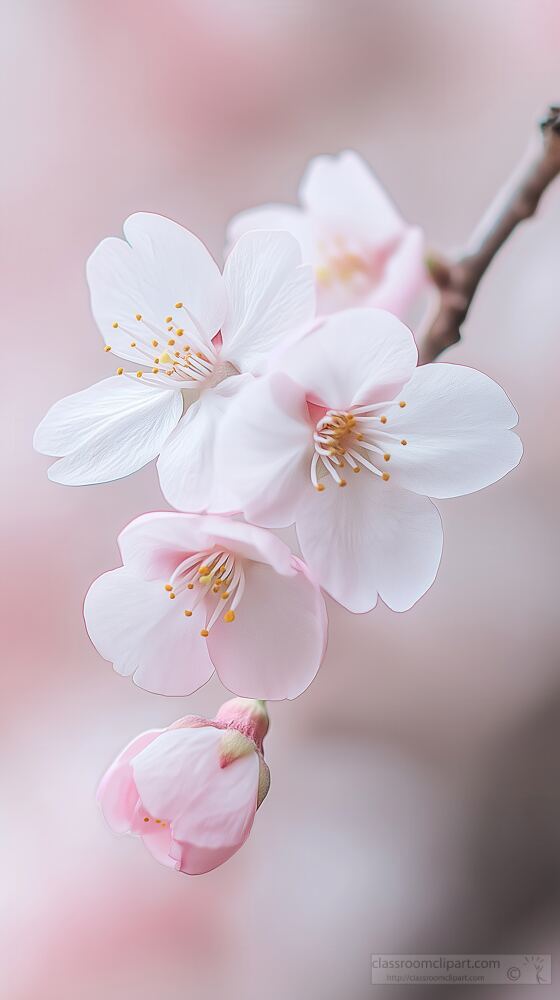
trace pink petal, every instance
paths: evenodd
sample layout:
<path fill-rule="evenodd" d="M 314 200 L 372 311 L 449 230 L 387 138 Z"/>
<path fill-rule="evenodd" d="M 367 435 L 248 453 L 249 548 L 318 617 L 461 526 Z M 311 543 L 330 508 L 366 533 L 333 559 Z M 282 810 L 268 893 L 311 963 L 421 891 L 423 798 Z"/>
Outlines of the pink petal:
<path fill-rule="evenodd" d="M 232 404 L 228 413 L 228 422 L 219 428 L 216 443 L 215 461 L 228 488 L 229 509 L 242 509 L 249 520 L 272 527 L 285 526 L 293 522 L 299 494 L 310 484 L 309 471 L 313 448 L 313 430 L 309 420 L 305 397 L 305 390 L 279 372 L 256 380 Z"/>
<path fill-rule="evenodd" d="M 289 205 L 275 204 L 269 204 L 244 211 L 235 216 L 229 223 L 227 233 L 228 251 L 243 234 L 253 230 L 281 230 L 292 234 L 299 242 L 305 264 L 314 261 L 314 248 L 310 223 L 305 214 L 301 209 Z"/>
<path fill-rule="evenodd" d="M 210 548 L 213 540 L 204 530 L 204 517 L 200 515 L 165 511 L 149 513 L 136 518 L 121 533 L 118 540 L 124 565 L 130 572 L 147 580 L 159 579 L 165 582 L 183 558 L 190 554 Z"/>
<path fill-rule="evenodd" d="M 327 635 L 327 619 L 324 601 L 319 588 L 311 579 L 306 567 L 298 560 L 293 560 L 298 572 L 290 578 L 280 576 L 271 568 L 255 562 L 245 567 L 245 589 L 234 621 L 228 624 L 221 619 L 211 628 L 208 644 L 211 656 L 221 680 L 230 690 L 241 696 L 266 699 L 295 698 L 304 691 L 315 677 L 324 655 Z"/>
<path fill-rule="evenodd" d="M 237 760 L 222 769 L 219 764 L 219 748 L 222 732 L 212 727 L 169 730 L 133 760 L 134 776 L 142 803 L 151 815 L 171 823 L 173 840 L 182 846 L 182 870 L 196 874 L 222 863 L 242 846 L 250 831 L 256 810 L 259 772 L 259 761 L 256 752 Z"/>
<path fill-rule="evenodd" d="M 279 360 L 278 367 L 306 390 L 309 401 L 334 409 L 347 409 L 357 404 L 380 402 L 393 399 L 412 375 L 417 362 L 417 351 L 411 331 L 389 312 L 370 308 L 354 308 L 331 316 L 305 337 Z"/>
<path fill-rule="evenodd" d="M 322 494 L 311 490 L 306 494 L 298 510 L 297 533 L 304 558 L 324 589 L 349 610 L 356 613 L 367 612 L 375 606 L 378 596 L 394 611 L 406 611 L 425 593 L 434 581 L 441 557 L 443 537 L 440 516 L 434 505 L 427 499 L 397 488 L 392 482 L 384 481 L 363 469 L 360 474 L 352 477 L 344 489 L 328 482 Z"/>
<path fill-rule="evenodd" d="M 207 681 L 214 671 L 206 645 L 199 633 L 205 622 L 205 613 L 201 604 L 188 619 L 184 615 L 184 610 L 189 608 L 190 591 L 181 592 L 175 600 L 170 600 L 161 582 L 140 580 L 123 567 L 105 574 L 96 580 L 86 596 L 84 612 L 88 633 L 101 655 L 112 663 L 119 673 L 133 677 L 137 685 L 156 694 L 177 695 L 191 694 Z"/>
<path fill-rule="evenodd" d="M 406 319 L 415 300 L 427 285 L 429 280 L 425 264 L 425 240 L 423 232 L 417 228 L 408 228 L 405 233 L 395 252 L 390 256 L 380 283 L 371 294 L 368 304 L 389 311 L 401 319 Z"/>
<path fill-rule="evenodd" d="M 350 236 L 372 246 L 387 243 L 399 236 L 405 225 L 391 200 L 365 161 L 354 151 L 345 151 L 336 156 L 320 156 L 311 161 L 300 185 L 300 195 L 302 204 L 307 211 L 319 224 L 322 230 L 343 236 Z"/>
<path fill-rule="evenodd" d="M 150 744 L 163 730 L 155 729 L 143 733 L 132 740 L 118 756 L 103 776 L 97 791 L 97 799 L 107 822 L 115 833 L 124 833 L 130 831 L 139 796 L 136 787 L 130 762 L 134 756 Z"/>

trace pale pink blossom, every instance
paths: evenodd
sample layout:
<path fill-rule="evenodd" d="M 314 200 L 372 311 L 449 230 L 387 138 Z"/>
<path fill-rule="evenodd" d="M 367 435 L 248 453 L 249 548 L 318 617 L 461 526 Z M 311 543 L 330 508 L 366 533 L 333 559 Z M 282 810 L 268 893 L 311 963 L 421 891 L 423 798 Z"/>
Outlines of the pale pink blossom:
<path fill-rule="evenodd" d="M 163 865 L 192 875 L 205 873 L 221 865 L 240 849 L 249 835 L 257 809 L 268 792 L 270 777 L 263 755 L 263 739 L 268 729 L 268 716 L 263 702 L 234 699 L 222 705 L 214 720 L 189 715 L 166 729 L 147 731 L 135 738 L 119 755 L 103 777 L 98 790 L 98 800 L 105 818 L 114 833 L 138 835 L 153 856 Z"/>
<path fill-rule="evenodd" d="M 466 367 L 441 363 L 417 367 L 417 350 L 410 330 L 389 312 L 360 307 L 331 316 L 278 360 L 277 371 L 247 387 L 231 406 L 227 425 L 217 437 L 217 458 L 230 491 L 229 505 L 242 510 L 251 521 L 277 528 L 295 522 L 303 558 L 326 591 L 353 612 L 366 612 L 375 606 L 378 596 L 391 608 L 400 612 L 412 606 L 432 584 L 439 565 L 443 543 L 440 515 L 429 497 L 443 498 L 472 493 L 500 479 L 518 464 L 522 453 L 521 441 L 511 430 L 517 422 L 517 413 L 502 388 L 482 373 Z"/>
<path fill-rule="evenodd" d="M 301 252 L 295 239 L 287 233 L 249 233 L 238 241 L 228 258 L 223 274 L 204 245 L 192 233 L 164 217 L 142 213 L 131 216 L 124 224 L 125 240 L 111 237 L 102 241 L 88 261 L 87 271 L 94 315 L 105 342 L 105 349 L 129 363 L 117 368 L 117 374 L 54 404 L 36 430 L 34 445 L 39 452 L 62 457 L 49 468 L 49 479 L 68 485 L 96 484 L 120 478 L 141 468 L 159 454 L 158 471 L 163 492 L 172 505 L 193 511 L 207 509 L 215 470 L 211 458 L 214 431 L 235 392 L 264 369 L 271 352 L 300 329 L 314 316 L 315 300 L 311 267 L 301 265 Z"/>
<path fill-rule="evenodd" d="M 424 259 L 425 250 L 423 232 L 404 221 L 391 200 L 365 161 L 355 152 L 347 151 L 335 156 L 319 156 L 311 161 L 301 182 L 299 192 L 301 207 L 272 204 L 242 212 L 231 221 L 228 232 L 231 243 L 250 230 L 288 230 L 299 240 L 304 260 L 314 265 L 319 309 L 322 314 L 357 305 L 369 305 L 387 309 L 404 319 L 428 282 Z"/>
<path fill-rule="evenodd" d="M 327 621 L 323 596 L 304 563 L 270 531 L 228 517 L 166 512 L 146 514 L 132 522 L 118 537 L 124 566 L 104 574 L 93 583 L 86 597 L 84 611 L 88 633 L 101 655 L 113 663 L 117 673 L 132 677 L 138 686 L 158 694 L 188 695 L 205 683 L 216 670 L 223 684 L 235 694 L 268 699 L 294 698 L 307 688 L 319 669 L 326 645 Z"/>

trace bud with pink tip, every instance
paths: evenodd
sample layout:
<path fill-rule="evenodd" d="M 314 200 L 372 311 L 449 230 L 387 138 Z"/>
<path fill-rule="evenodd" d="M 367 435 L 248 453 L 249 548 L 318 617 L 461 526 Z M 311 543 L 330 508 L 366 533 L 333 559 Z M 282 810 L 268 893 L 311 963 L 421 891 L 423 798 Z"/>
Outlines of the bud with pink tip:
<path fill-rule="evenodd" d="M 135 738 L 120 754 L 103 777 L 98 790 L 98 800 L 106 820 L 114 831 L 139 836 L 152 854 L 160 863 L 189 874 L 203 874 L 223 864 L 243 845 L 251 830 L 256 811 L 267 794 L 270 782 L 269 771 L 263 756 L 262 743 L 270 723 L 264 702 L 236 698 L 223 704 L 214 720 L 189 715 L 163 730 L 151 730 Z"/>

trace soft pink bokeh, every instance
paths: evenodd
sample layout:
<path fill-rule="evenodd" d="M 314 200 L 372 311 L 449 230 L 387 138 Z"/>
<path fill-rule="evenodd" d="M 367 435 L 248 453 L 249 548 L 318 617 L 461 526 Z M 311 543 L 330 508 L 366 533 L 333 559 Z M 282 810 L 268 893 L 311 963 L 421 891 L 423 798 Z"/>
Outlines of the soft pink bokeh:
<path fill-rule="evenodd" d="M 137 209 L 167 214 L 197 232 L 219 257 L 227 221 L 238 210 L 267 201 L 294 201 L 299 178 L 310 156 L 354 147 L 370 161 L 408 221 L 420 225 L 439 250 L 460 246 L 527 143 L 534 121 L 558 95 L 559 10 L 555 0 L 400 0 L 262 3 L 253 0 L 191 2 L 24 0 L 5 9 L 2 59 L 8 78 L 2 164 L 4 323 L 3 427 L 9 472 L 3 476 L 4 655 L 3 719 L 2 993 L 11 1000 L 104 1000 L 230 996 L 231 1000 L 368 997 L 371 951 L 558 952 L 559 746 L 558 498 L 560 487 L 556 406 L 560 365 L 559 243 L 560 184 L 547 193 L 536 220 L 515 234 L 482 284 L 462 342 L 447 358 L 481 368 L 504 385 L 520 412 L 526 453 L 520 469 L 486 492 L 441 504 L 446 532 L 442 572 L 426 597 L 405 616 L 380 608 L 368 616 L 352 617 L 331 604 L 331 638 L 327 659 L 312 687 L 296 703 L 273 706 L 267 753 L 273 782 L 247 845 L 222 869 L 191 881 L 154 864 L 139 844 L 110 835 L 94 801 L 98 779 L 120 748 L 139 731 L 164 726 L 186 712 L 212 716 L 225 695 L 216 680 L 186 702 L 150 696 L 114 674 L 89 643 L 80 608 L 93 577 L 118 564 L 116 534 L 133 516 L 162 506 L 154 468 L 108 486 L 72 490 L 47 482 L 47 460 L 31 452 L 32 431 L 51 403 L 111 371 L 90 314 L 83 264 L 94 245 Z"/>

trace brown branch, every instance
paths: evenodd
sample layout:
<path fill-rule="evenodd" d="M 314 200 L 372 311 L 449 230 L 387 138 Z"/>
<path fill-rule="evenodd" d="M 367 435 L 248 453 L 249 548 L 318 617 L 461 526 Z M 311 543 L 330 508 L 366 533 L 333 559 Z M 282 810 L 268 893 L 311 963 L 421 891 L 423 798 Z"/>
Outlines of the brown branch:
<path fill-rule="evenodd" d="M 464 254 L 453 262 L 439 257 L 432 258 L 428 263 L 431 276 L 440 293 L 437 313 L 423 336 L 419 337 L 419 364 L 431 363 L 446 349 L 460 341 L 462 327 L 480 281 L 496 254 L 519 224 L 534 215 L 542 195 L 548 186 L 560 172 L 560 106 L 551 106 L 546 117 L 541 123 L 542 141 L 538 152 L 522 162 L 501 194 L 488 211 L 477 228 Z"/>

